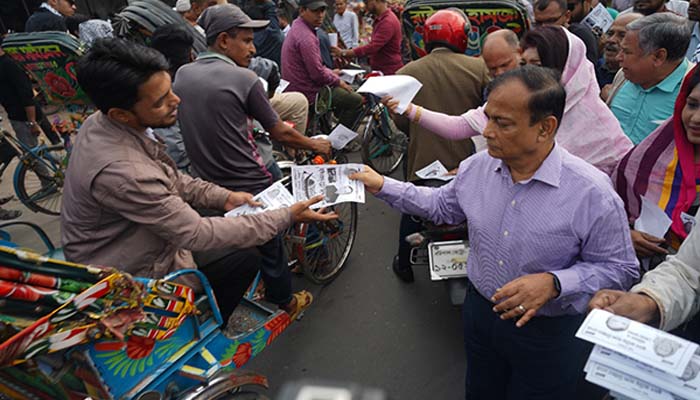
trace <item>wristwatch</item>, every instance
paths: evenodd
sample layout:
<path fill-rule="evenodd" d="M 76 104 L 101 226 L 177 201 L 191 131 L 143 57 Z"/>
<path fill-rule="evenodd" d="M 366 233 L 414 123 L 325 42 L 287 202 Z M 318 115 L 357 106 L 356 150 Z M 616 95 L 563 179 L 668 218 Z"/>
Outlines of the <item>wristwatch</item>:
<path fill-rule="evenodd" d="M 26 126 L 31 127 L 32 127 L 36 126 L 36 122 L 34 121 L 27 121 L 25 122 Z"/>
<path fill-rule="evenodd" d="M 554 287 L 557 293 L 557 298 L 561 293 L 561 284 L 559 279 L 556 274 L 550 273 L 549 273 L 553 278 Z"/>

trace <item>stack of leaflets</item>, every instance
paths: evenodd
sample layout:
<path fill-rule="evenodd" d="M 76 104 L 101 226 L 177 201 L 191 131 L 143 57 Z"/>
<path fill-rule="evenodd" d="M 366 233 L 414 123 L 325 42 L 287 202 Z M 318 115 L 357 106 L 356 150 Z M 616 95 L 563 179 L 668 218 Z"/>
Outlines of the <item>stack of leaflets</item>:
<path fill-rule="evenodd" d="M 593 310 L 588 316 L 577 332 L 577 337 L 595 344 L 584 370 L 588 381 L 610 390 L 614 398 L 621 399 L 667 399 L 671 400 L 686 399 L 700 399 L 700 350 L 697 344 L 641 323 L 601 310 Z"/>

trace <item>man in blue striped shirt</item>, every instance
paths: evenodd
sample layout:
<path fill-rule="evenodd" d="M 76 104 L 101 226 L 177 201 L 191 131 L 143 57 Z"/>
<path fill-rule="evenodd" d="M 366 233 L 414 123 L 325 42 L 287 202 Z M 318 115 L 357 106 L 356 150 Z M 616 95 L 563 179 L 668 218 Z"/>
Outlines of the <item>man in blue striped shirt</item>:
<path fill-rule="evenodd" d="M 351 177 L 363 181 L 370 192 L 400 211 L 448 224 L 468 222 L 471 249 L 467 269 L 470 282 L 463 308 L 465 344 L 467 358 L 466 395 L 467 399 L 575 399 L 576 382 L 585 361 L 586 346 L 573 337 L 583 318 L 589 300 L 596 291 L 603 288 L 628 289 L 639 276 L 638 265 L 629 235 L 628 223 L 621 199 L 615 193 L 608 177 L 594 167 L 555 144 L 555 134 L 565 106 L 565 93 L 556 71 L 536 66 L 525 66 L 502 75 L 493 81 L 485 111 L 489 119 L 484 134 L 489 151 L 479 153 L 462 162 L 455 180 L 438 189 L 420 187 L 383 177 L 369 168 Z"/>

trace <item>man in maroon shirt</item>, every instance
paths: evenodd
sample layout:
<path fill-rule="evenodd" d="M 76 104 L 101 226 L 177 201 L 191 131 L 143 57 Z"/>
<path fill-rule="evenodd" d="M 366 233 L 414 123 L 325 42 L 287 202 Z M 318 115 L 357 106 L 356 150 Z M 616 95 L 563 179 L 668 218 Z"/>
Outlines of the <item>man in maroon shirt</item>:
<path fill-rule="evenodd" d="M 310 104 L 314 104 L 316 95 L 323 86 L 328 86 L 332 88 L 332 101 L 335 114 L 343 125 L 351 128 L 362 107 L 363 97 L 353 91 L 352 87 L 339 78 L 340 71 L 330 69 L 323 65 L 316 30 L 322 23 L 326 12 L 327 4 L 322 0 L 300 0 L 299 5 L 299 17 L 295 19 L 285 39 L 282 49 L 282 78 L 290 82 L 286 90 L 300 92 L 307 96 Z"/>
<path fill-rule="evenodd" d="M 336 47 L 332 48 L 333 55 L 348 58 L 369 56 L 371 69 L 380 71 L 385 75 L 392 75 L 403 66 L 401 54 L 401 44 L 402 38 L 401 25 L 397 17 L 388 7 L 386 0 L 368 0 L 366 4 L 368 11 L 376 17 L 373 27 L 370 44 L 352 49 L 342 50 Z"/>

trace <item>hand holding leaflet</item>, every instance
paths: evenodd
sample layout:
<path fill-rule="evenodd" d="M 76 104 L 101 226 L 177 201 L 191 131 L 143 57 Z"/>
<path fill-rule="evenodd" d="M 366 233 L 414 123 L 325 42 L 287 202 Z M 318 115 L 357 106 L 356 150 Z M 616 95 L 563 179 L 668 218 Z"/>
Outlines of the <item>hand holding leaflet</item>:
<path fill-rule="evenodd" d="M 253 199 L 263 204 L 261 207 L 255 207 L 245 204 L 234 209 L 226 213 L 224 217 L 234 217 L 259 213 L 291 206 L 294 202 L 294 198 L 282 183 L 276 182 L 265 190 L 254 197 Z"/>

